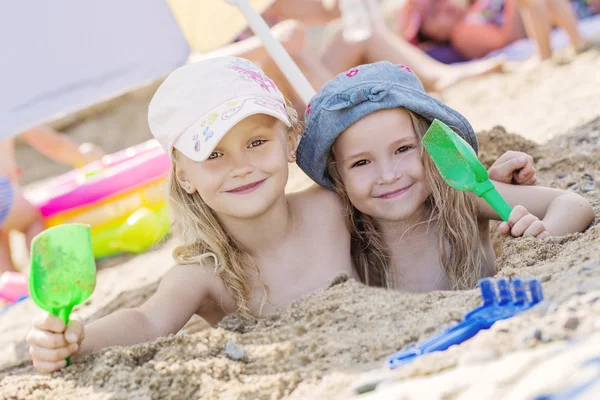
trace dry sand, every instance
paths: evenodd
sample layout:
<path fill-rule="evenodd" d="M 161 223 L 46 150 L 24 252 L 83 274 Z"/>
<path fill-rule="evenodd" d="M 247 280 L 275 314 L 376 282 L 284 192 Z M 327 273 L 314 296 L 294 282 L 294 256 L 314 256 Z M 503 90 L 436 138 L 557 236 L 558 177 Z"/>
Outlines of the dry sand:
<path fill-rule="evenodd" d="M 303 299 L 277 314 L 255 322 L 229 317 L 217 329 L 209 329 L 200 321 L 192 321 L 180 334 L 150 343 L 101 351 L 60 372 L 49 376 L 36 373 L 28 362 L 24 337 L 37 310 L 29 300 L 0 316 L 0 399 L 143 398 L 222 398 L 267 399 L 290 397 L 296 399 L 352 398 L 365 391 L 359 398 L 380 399 L 529 399 L 548 392 L 557 392 L 596 373 L 594 365 L 584 366 L 585 362 L 600 355 L 600 320 L 600 225 L 593 225 L 586 233 L 544 240 L 512 239 L 496 244 L 501 253 L 496 265 L 499 276 L 541 277 L 547 300 L 534 310 L 498 324 L 461 345 L 444 352 L 427 356 L 392 373 L 382 368 L 386 355 L 447 327 L 480 301 L 477 291 L 409 294 L 365 287 L 355 282 L 342 282 Z M 589 199 L 600 215 L 600 115 L 598 111 L 600 54 L 592 50 L 565 66 L 542 65 L 536 75 L 515 73 L 488 77 L 474 82 L 463 83 L 443 94 L 445 100 L 471 118 L 481 139 L 481 159 L 488 164 L 506 149 L 525 150 L 534 156 L 540 183 L 577 192 Z M 154 251 L 135 257 L 122 257 L 99 263 L 97 293 L 78 311 L 87 320 L 93 320 L 122 307 L 137 306 L 151 294 L 163 273 L 171 266 L 171 241 Z M 149 137 L 144 114 L 149 97 L 138 92 L 62 123 L 77 139 L 97 141 L 110 152 Z M 36 160 L 36 166 L 46 174 L 58 172 L 20 148 L 18 157 L 24 164 Z M 307 184 L 297 172 L 291 187 L 296 188 Z M 27 171 L 29 181 L 49 176 Z M 499 127 L 485 131 L 497 125 L 505 125 L 514 135 Z"/>

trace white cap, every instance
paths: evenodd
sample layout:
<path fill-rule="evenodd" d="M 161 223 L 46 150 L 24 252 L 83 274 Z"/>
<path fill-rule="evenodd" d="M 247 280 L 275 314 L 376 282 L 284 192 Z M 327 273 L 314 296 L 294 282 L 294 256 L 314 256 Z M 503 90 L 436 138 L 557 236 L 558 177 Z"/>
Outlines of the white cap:
<path fill-rule="evenodd" d="M 185 65 L 172 72 L 160 86 L 149 103 L 148 120 L 152 134 L 171 157 L 173 147 L 194 161 L 204 161 L 209 157 L 218 143 L 231 128 L 243 119 L 255 114 L 268 114 L 280 120 L 290 128 L 291 124 L 285 110 L 285 99 L 272 80 L 266 76 L 262 70 L 248 60 L 234 57 L 219 57 Z"/>

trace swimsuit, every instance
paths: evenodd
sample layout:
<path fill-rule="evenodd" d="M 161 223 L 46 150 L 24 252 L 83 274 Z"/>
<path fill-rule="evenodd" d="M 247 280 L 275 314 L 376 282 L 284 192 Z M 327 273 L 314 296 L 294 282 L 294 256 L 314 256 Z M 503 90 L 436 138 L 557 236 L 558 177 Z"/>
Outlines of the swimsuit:
<path fill-rule="evenodd" d="M 0 176 L 0 229 L 6 219 L 12 207 L 12 205 L 14 194 L 13 188 L 11 183 L 5 176 Z"/>

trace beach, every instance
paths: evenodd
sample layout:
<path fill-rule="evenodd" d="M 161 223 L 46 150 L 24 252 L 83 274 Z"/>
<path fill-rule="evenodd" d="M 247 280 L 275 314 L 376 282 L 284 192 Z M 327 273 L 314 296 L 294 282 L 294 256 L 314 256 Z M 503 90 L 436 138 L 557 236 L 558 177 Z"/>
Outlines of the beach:
<path fill-rule="evenodd" d="M 548 62 L 532 70 L 495 74 L 459 83 L 438 96 L 472 122 L 480 142 L 480 159 L 487 167 L 506 150 L 521 150 L 533 155 L 539 184 L 572 191 L 588 198 L 597 215 L 587 232 L 542 240 L 523 238 L 502 240 L 494 235 L 497 277 L 540 278 L 546 300 L 532 310 L 500 323 L 458 346 L 420 358 L 408 366 L 390 372 L 385 366 L 387 355 L 436 333 L 459 321 L 467 311 L 480 304 L 479 290 L 414 294 L 367 287 L 356 282 L 341 279 L 270 316 L 253 322 L 230 315 L 215 328 L 194 317 L 179 334 L 134 346 L 108 348 L 78 361 L 62 371 L 48 376 L 37 372 L 31 365 L 24 340 L 34 316 L 41 311 L 29 300 L 21 302 L 0 316 L 0 399 L 180 399 L 184 398 L 295 399 L 530 399 L 549 393 L 558 393 L 590 377 L 588 361 L 600 355 L 600 310 L 600 89 L 600 50 L 590 50 L 564 65 Z M 88 323 L 120 308 L 140 306 L 156 289 L 161 277 L 173 264 L 171 253 L 177 241 L 171 239 L 149 252 L 136 256 L 125 255 L 99 261 L 95 295 L 76 311 Z M 148 101 L 156 88 L 155 84 L 56 122 L 56 126 L 79 142 L 91 141 L 112 152 L 151 138 L 146 119 Z M 28 166 L 22 180 L 32 186 L 67 170 L 45 159 L 20 143 L 16 154 L 20 163 Z M 294 191 L 312 184 L 294 165 L 287 190 Z M 27 260 L 21 250 L 22 267 Z"/>

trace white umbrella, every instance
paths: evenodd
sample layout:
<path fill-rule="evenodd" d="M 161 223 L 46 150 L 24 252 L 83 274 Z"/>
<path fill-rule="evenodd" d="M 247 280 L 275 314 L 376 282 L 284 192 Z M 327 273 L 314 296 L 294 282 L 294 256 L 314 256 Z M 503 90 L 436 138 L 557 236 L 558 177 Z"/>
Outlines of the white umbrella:
<path fill-rule="evenodd" d="M 163 77 L 186 62 L 191 52 L 183 32 L 196 48 L 208 48 L 224 44 L 247 26 L 245 19 L 263 41 L 267 49 L 306 103 L 315 92 L 283 48 L 274 38 L 253 6 L 262 12 L 273 0 L 198 0 L 168 0 L 172 11 L 164 0 L 61 0 L 47 1 L 21 0 L 0 2 L 0 49 L 2 56 L 0 64 L 0 139 L 15 135 L 25 130 L 87 107 Z M 179 19 L 179 26 L 173 14 Z"/>
<path fill-rule="evenodd" d="M 164 76 L 185 63 L 189 55 L 189 47 L 167 4 L 162 0 L 64 0 L 42 1 L 28 0 L 10 1 L 0 1 L 0 140 L 61 116 L 87 107 Z"/>

